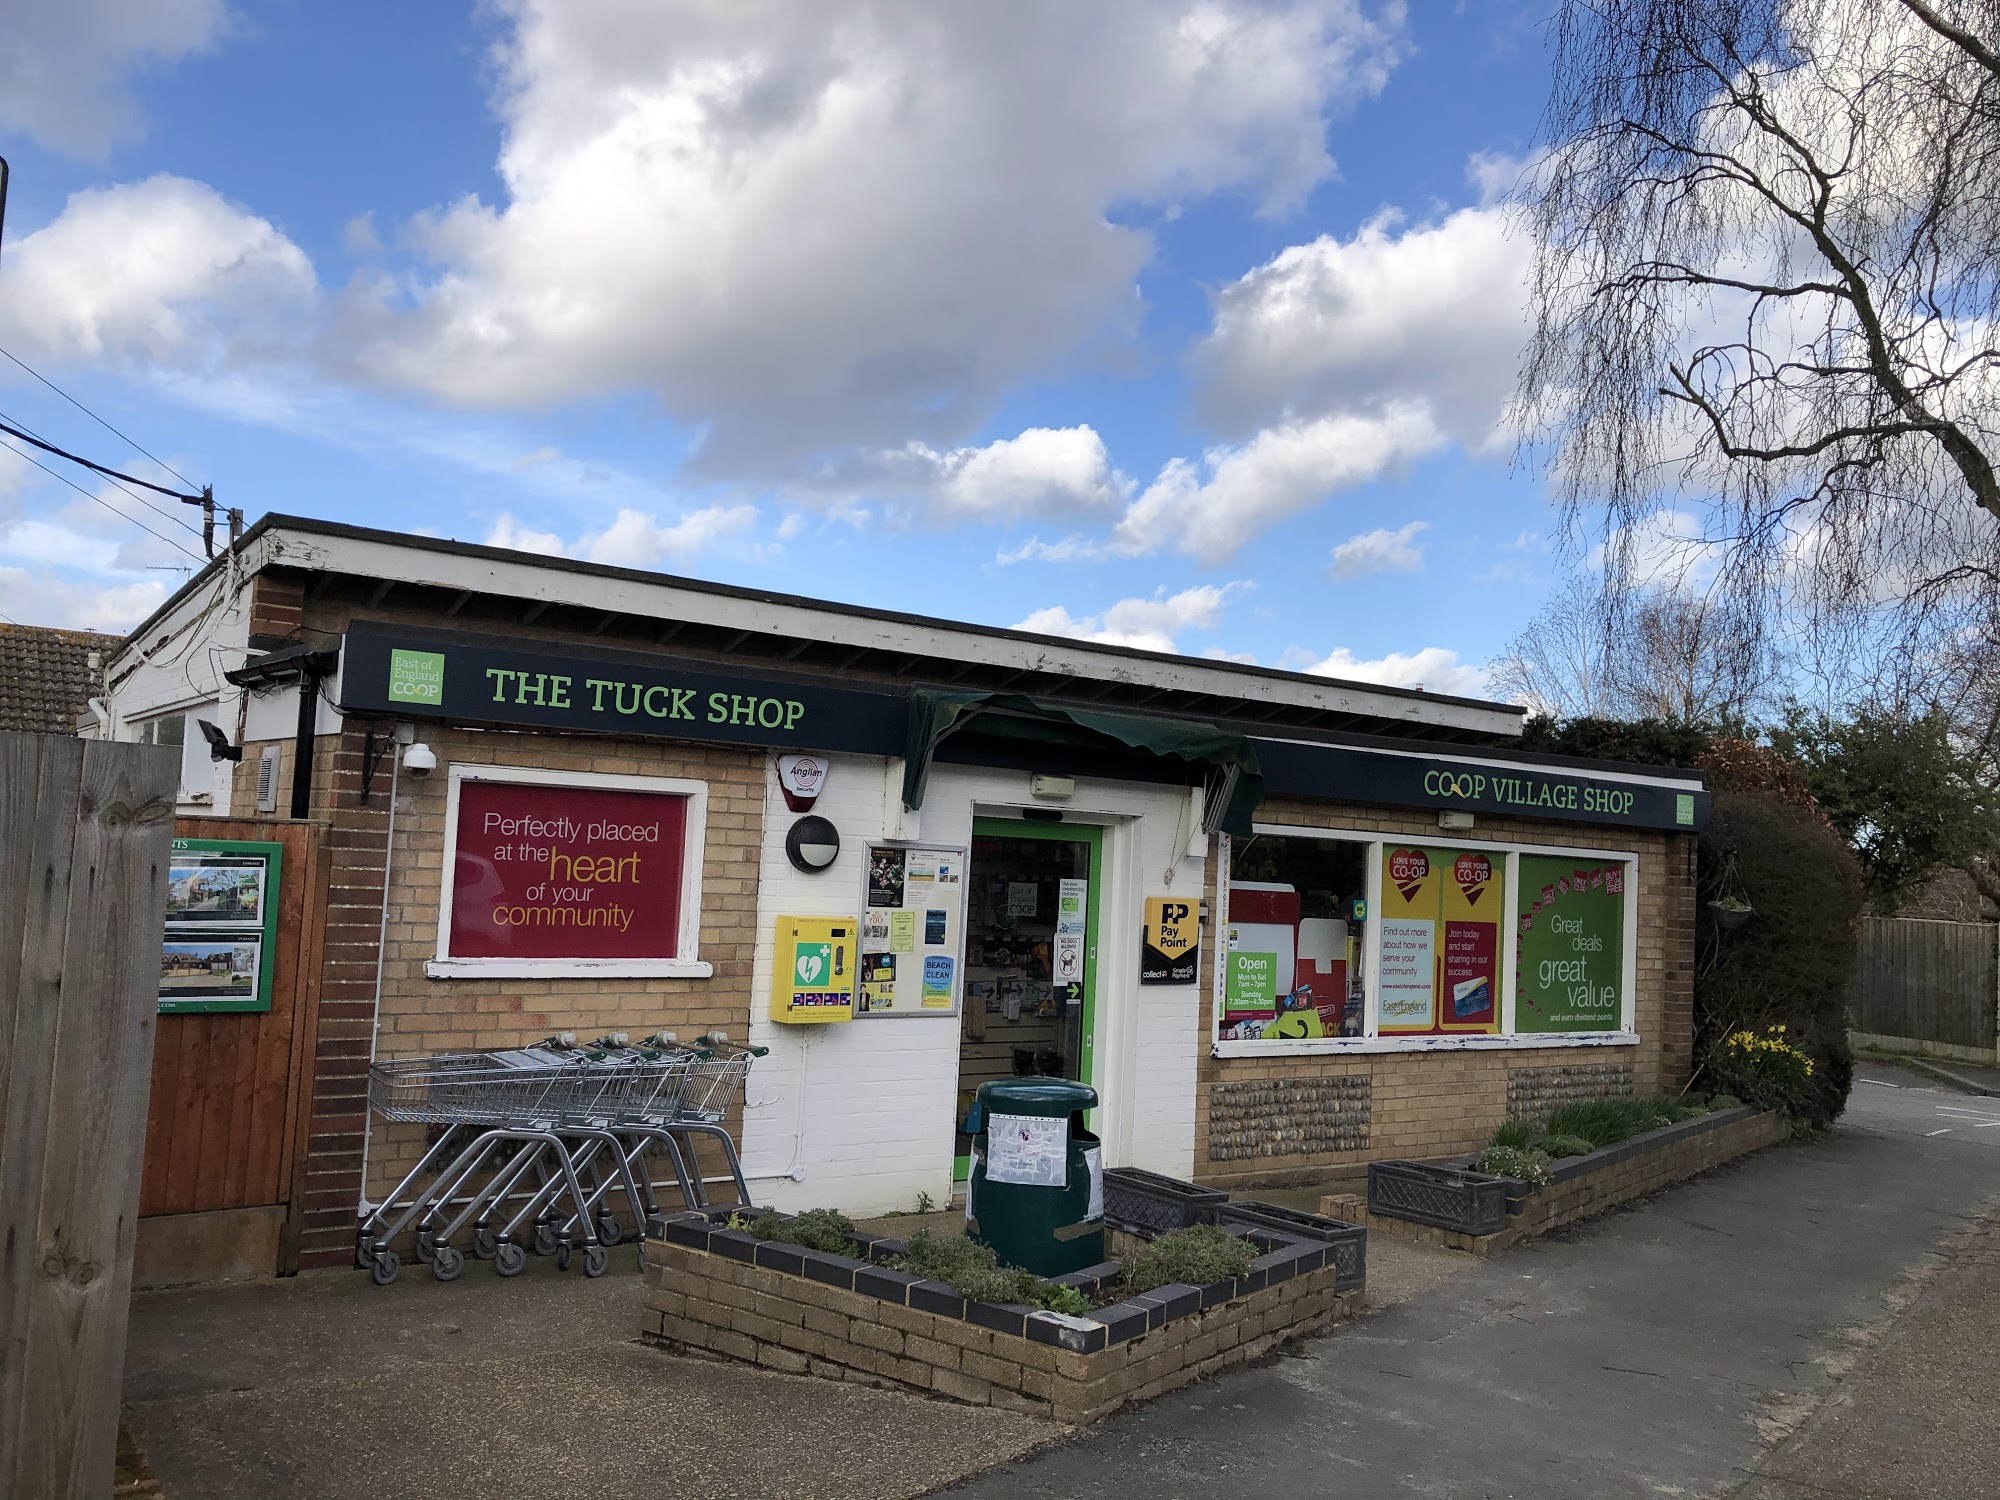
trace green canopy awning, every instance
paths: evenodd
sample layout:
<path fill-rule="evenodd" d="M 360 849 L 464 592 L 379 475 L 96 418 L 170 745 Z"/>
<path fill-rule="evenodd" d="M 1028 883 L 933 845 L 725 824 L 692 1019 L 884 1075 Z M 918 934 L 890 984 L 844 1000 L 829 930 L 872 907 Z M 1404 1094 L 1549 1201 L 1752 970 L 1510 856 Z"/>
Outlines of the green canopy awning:
<path fill-rule="evenodd" d="M 1202 771 L 1208 807 L 1204 825 L 1236 835 L 1248 835 L 1264 790 L 1257 754 L 1245 735 L 1204 723 L 1090 710 L 1020 695 L 918 688 L 910 702 L 903 797 L 906 808 L 921 808 L 930 766 L 940 743 L 975 718 L 983 734 L 1054 747 L 1109 741 L 1126 748 L 1185 763 Z"/>

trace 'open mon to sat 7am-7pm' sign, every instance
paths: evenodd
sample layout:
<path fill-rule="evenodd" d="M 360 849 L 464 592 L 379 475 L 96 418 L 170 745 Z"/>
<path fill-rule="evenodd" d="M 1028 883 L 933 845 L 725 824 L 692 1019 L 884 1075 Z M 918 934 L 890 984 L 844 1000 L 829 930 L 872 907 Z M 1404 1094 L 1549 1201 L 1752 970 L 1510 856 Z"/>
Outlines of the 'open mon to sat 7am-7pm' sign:
<path fill-rule="evenodd" d="M 679 794 L 492 780 L 466 780 L 458 789 L 448 954 L 455 959 L 672 959 L 677 953 L 688 798 Z"/>

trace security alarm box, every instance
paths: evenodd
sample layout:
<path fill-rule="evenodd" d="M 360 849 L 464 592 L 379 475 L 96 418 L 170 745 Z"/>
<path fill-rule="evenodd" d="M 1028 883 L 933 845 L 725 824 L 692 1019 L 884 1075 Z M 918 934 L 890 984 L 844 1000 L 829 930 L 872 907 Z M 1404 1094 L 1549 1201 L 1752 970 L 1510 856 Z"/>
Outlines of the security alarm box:
<path fill-rule="evenodd" d="M 810 1024 L 852 1020 L 858 963 L 858 922 L 855 918 L 783 917 L 776 918 L 771 1016 L 775 1023 Z"/>

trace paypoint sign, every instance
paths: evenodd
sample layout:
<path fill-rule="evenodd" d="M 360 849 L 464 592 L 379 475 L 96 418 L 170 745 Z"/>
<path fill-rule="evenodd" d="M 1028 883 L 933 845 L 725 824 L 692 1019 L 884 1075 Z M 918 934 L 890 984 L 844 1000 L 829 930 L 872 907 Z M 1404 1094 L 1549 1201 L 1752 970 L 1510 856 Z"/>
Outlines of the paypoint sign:
<path fill-rule="evenodd" d="M 1198 904 L 1190 898 L 1150 897 L 1146 899 L 1139 982 L 1143 985 L 1185 984 L 1196 982 L 1201 955 Z"/>
<path fill-rule="evenodd" d="M 357 622 L 344 642 L 340 689 L 342 711 L 596 732 L 900 754 L 904 746 L 906 702 L 893 694 L 806 680 L 768 678 L 672 657 L 619 652 L 582 652 L 488 636 L 452 634 Z"/>

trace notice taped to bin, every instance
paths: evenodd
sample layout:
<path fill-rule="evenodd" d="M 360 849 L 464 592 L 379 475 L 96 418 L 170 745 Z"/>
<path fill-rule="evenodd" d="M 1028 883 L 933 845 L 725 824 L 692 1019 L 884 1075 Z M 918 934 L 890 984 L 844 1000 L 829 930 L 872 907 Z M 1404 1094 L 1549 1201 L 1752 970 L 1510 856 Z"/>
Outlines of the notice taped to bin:
<path fill-rule="evenodd" d="M 988 1118 L 986 1174 L 988 1181 L 1062 1189 L 1067 1189 L 1068 1120 L 1064 1117 L 1025 1116 L 993 1114 Z"/>

